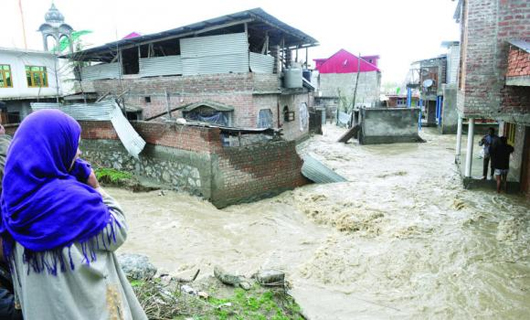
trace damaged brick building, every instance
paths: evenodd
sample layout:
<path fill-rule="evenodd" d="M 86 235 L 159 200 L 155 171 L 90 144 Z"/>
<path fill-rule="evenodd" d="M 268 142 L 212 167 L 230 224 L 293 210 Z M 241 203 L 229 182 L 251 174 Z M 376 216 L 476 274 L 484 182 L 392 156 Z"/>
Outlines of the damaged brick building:
<path fill-rule="evenodd" d="M 461 56 L 457 95 L 457 103 L 459 116 L 456 155 L 457 162 L 460 162 L 462 129 L 464 120 L 468 125 L 466 156 L 464 162 L 464 174 L 467 180 L 472 178 L 472 168 L 475 126 L 476 122 L 485 119 L 499 124 L 499 135 L 505 135 L 515 149 L 510 165 L 509 179 L 519 184 L 521 191 L 530 194 L 530 70 L 529 66 L 530 56 L 530 5 L 527 0 L 495 0 L 491 1 L 471 0 L 459 0 L 455 17 L 461 28 Z"/>
<path fill-rule="evenodd" d="M 122 97 L 130 119 L 160 121 L 164 118 L 184 118 L 223 126 L 282 129 L 285 139 L 294 140 L 302 137 L 308 133 L 309 110 L 313 104 L 313 86 L 302 77 L 302 66 L 297 64 L 299 50 L 306 50 L 319 44 L 314 38 L 282 22 L 258 8 L 228 15 L 149 35 L 130 37 L 111 43 L 77 52 L 64 57 L 90 65 L 77 69 L 77 93 L 81 95 L 94 94 L 100 97 L 110 94 Z"/>

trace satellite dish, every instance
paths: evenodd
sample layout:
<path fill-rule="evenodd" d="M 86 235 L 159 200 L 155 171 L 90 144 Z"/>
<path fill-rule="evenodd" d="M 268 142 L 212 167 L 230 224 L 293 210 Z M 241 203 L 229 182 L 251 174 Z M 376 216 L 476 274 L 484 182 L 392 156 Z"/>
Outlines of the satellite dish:
<path fill-rule="evenodd" d="M 428 79 L 423 82 L 423 87 L 426 88 L 432 87 L 434 84 L 434 80 L 430 79 Z"/>

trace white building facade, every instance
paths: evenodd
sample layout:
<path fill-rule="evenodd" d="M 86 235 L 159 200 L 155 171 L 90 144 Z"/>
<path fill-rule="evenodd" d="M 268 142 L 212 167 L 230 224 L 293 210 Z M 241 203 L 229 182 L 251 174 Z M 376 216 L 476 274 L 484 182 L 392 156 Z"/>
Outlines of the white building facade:
<path fill-rule="evenodd" d="M 58 75 L 60 67 L 57 57 L 52 53 L 41 51 L 17 49 L 5 48 L 0 48 L 0 97 L 1 123 L 15 123 L 19 122 L 31 112 L 30 106 L 30 102 L 39 101 L 54 101 L 62 95 L 61 85 L 57 75 Z"/>

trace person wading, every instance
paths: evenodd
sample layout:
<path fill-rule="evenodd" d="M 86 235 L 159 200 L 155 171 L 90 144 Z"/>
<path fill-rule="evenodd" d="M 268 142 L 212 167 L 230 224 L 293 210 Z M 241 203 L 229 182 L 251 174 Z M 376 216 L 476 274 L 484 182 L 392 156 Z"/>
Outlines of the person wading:
<path fill-rule="evenodd" d="M 3 240 L 4 256 L 11 265 L 15 295 L 19 302 L 25 319 L 52 320 L 97 319 L 147 319 L 126 277 L 119 266 L 114 251 L 124 243 L 127 235 L 127 227 L 124 214 L 117 202 L 100 187 L 93 171 L 87 163 L 77 159 L 81 153 L 78 148 L 82 128 L 74 119 L 58 110 L 41 110 L 33 113 L 24 119 L 14 136 L 8 151 L 2 185 L 0 232 Z"/>
<path fill-rule="evenodd" d="M 483 146 L 483 174 L 482 179 L 484 180 L 488 178 L 488 166 L 490 166 L 490 162 L 491 158 L 490 153 L 491 149 L 494 145 L 494 144 L 498 142 L 498 137 L 495 133 L 495 128 L 490 127 L 487 134 L 479 141 L 479 146 Z M 493 176 L 494 172 L 493 168 L 493 164 L 491 161 L 491 175 Z"/>
<path fill-rule="evenodd" d="M 499 143 L 492 148 L 491 151 L 492 162 L 497 183 L 497 192 L 500 193 L 501 191 L 502 186 L 506 193 L 507 187 L 507 177 L 509 170 L 509 162 L 511 153 L 514 152 L 514 148 L 507 143 L 507 137 L 502 136 Z"/>

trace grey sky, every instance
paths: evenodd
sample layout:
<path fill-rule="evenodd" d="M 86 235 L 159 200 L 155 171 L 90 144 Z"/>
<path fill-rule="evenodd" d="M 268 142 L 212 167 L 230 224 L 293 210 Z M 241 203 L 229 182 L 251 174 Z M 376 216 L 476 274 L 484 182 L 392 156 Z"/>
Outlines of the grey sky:
<path fill-rule="evenodd" d="M 198 21 L 252 8 L 260 7 L 270 14 L 316 38 L 321 45 L 310 50 L 310 59 L 327 57 L 343 48 L 355 54 L 360 53 L 364 55 L 381 54 L 380 66 L 383 73 L 383 82 L 394 81 L 403 82 L 410 62 L 444 53 L 444 49 L 439 46 L 443 40 L 459 40 L 458 26 L 452 18 L 457 3 L 450 0 L 353 0 L 349 1 L 331 0 L 322 1 L 266 0 L 117 0 L 55 0 L 56 7 L 64 14 L 67 23 L 77 30 L 87 29 L 95 32 L 84 41 L 95 46 L 116 40 L 133 31 L 145 34 L 162 31 Z M 23 47 L 21 23 L 17 0 L 1 0 L 0 7 L 3 19 L 3 28 L 0 34 L 0 47 Z M 44 15 L 51 5 L 52 0 L 22 0 L 29 49 L 42 49 L 41 35 L 35 31 L 44 21 Z"/>

